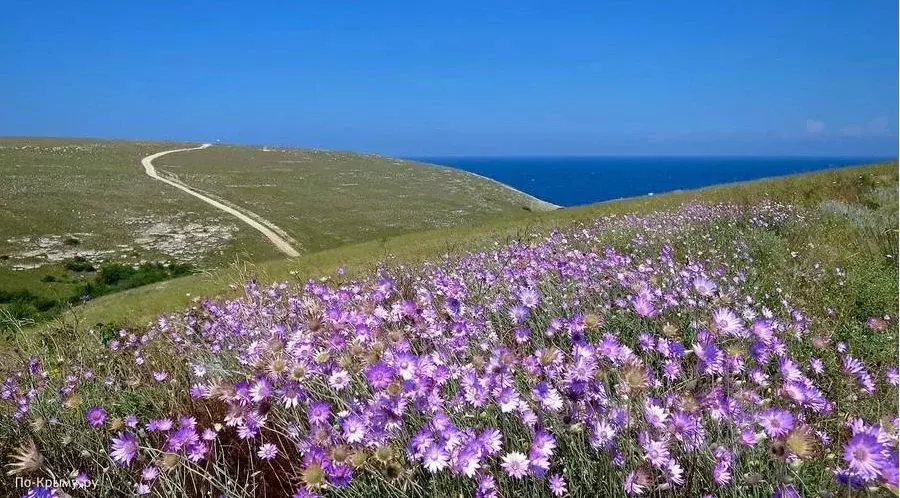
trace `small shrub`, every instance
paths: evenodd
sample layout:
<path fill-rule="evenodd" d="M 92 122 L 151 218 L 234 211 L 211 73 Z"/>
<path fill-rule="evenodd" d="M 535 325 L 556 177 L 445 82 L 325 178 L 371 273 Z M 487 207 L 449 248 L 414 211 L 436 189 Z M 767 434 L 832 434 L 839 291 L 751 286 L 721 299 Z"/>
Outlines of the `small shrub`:
<path fill-rule="evenodd" d="M 96 267 L 88 261 L 82 256 L 76 256 L 72 259 L 68 260 L 64 263 L 64 266 L 67 270 L 80 273 L 85 272 L 92 272 L 96 271 Z"/>

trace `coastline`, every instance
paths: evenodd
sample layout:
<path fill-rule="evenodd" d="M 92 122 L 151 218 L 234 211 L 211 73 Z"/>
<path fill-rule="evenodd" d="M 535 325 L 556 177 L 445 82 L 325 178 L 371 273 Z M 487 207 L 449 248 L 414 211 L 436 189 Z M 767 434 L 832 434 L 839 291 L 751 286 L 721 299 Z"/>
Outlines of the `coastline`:
<path fill-rule="evenodd" d="M 529 208 L 536 211 L 551 211 L 561 209 L 564 207 L 547 201 L 543 200 L 535 196 L 522 191 L 498 180 L 476 173 L 460 168 L 449 165 L 425 161 L 417 159 L 401 159 L 431 166 L 452 169 L 490 182 L 501 186 L 526 198 L 530 203 Z"/>
<path fill-rule="evenodd" d="M 521 195 L 529 200 L 533 205 L 537 206 L 539 211 L 551 211 L 564 208 L 563 207 L 541 199 L 513 187 L 509 185 L 489 177 L 468 171 L 458 168 L 453 168 L 473 176 L 495 183 Z M 451 166 L 443 166 L 446 167 L 453 167 Z"/>

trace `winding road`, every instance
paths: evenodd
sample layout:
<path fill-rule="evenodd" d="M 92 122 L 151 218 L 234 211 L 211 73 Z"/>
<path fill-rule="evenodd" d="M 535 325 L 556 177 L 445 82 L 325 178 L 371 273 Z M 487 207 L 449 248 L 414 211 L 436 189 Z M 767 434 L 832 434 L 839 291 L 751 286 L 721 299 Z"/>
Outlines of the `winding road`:
<path fill-rule="evenodd" d="M 160 181 L 185 192 L 218 209 L 232 215 L 264 235 L 283 253 L 290 257 L 299 256 L 299 252 L 284 238 L 269 227 L 274 225 L 253 213 L 249 216 L 236 209 L 204 195 L 183 184 L 158 175 L 152 161 L 166 155 L 173 153 L 205 149 L 213 145 L 207 143 L 197 147 L 167 150 L 144 157 L 141 161 L 147 175 L 156 180 Z"/>

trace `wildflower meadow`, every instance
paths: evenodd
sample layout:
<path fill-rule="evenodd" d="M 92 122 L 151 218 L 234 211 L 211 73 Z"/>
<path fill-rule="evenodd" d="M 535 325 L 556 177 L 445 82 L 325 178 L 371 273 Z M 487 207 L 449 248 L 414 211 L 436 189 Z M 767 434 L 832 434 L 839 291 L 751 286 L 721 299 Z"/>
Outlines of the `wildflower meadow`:
<path fill-rule="evenodd" d="M 265 285 L 250 279 L 238 299 L 201 301 L 193 308 L 161 316 L 148 329 L 93 329 L 81 335 L 23 334 L 0 366 L 0 448 L 8 462 L 0 487 L 11 496 L 440 497 L 691 496 L 705 497 L 896 496 L 898 481 L 898 404 L 896 246 L 856 243 L 869 236 L 832 211 L 763 198 L 749 204 L 694 202 L 651 212 L 608 215 L 422 263 L 382 262 L 360 276 L 338 272 L 308 281 Z M 46 483 L 16 488 L 15 476 L 66 480 L 67 487 Z"/>

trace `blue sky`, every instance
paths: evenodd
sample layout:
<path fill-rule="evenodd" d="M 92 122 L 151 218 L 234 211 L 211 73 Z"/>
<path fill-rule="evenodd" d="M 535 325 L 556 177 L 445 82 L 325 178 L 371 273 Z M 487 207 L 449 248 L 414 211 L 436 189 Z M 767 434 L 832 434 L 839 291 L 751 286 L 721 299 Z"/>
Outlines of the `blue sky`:
<path fill-rule="evenodd" d="M 841 1 L 774 1 L 608 2 L 604 1 L 308 2 L 36 2 L 5 1 L 0 28 L 0 134 L 215 140 L 361 150 L 397 155 L 612 154 L 797 155 L 896 156 L 898 125 L 897 1 L 891 0 Z"/>

